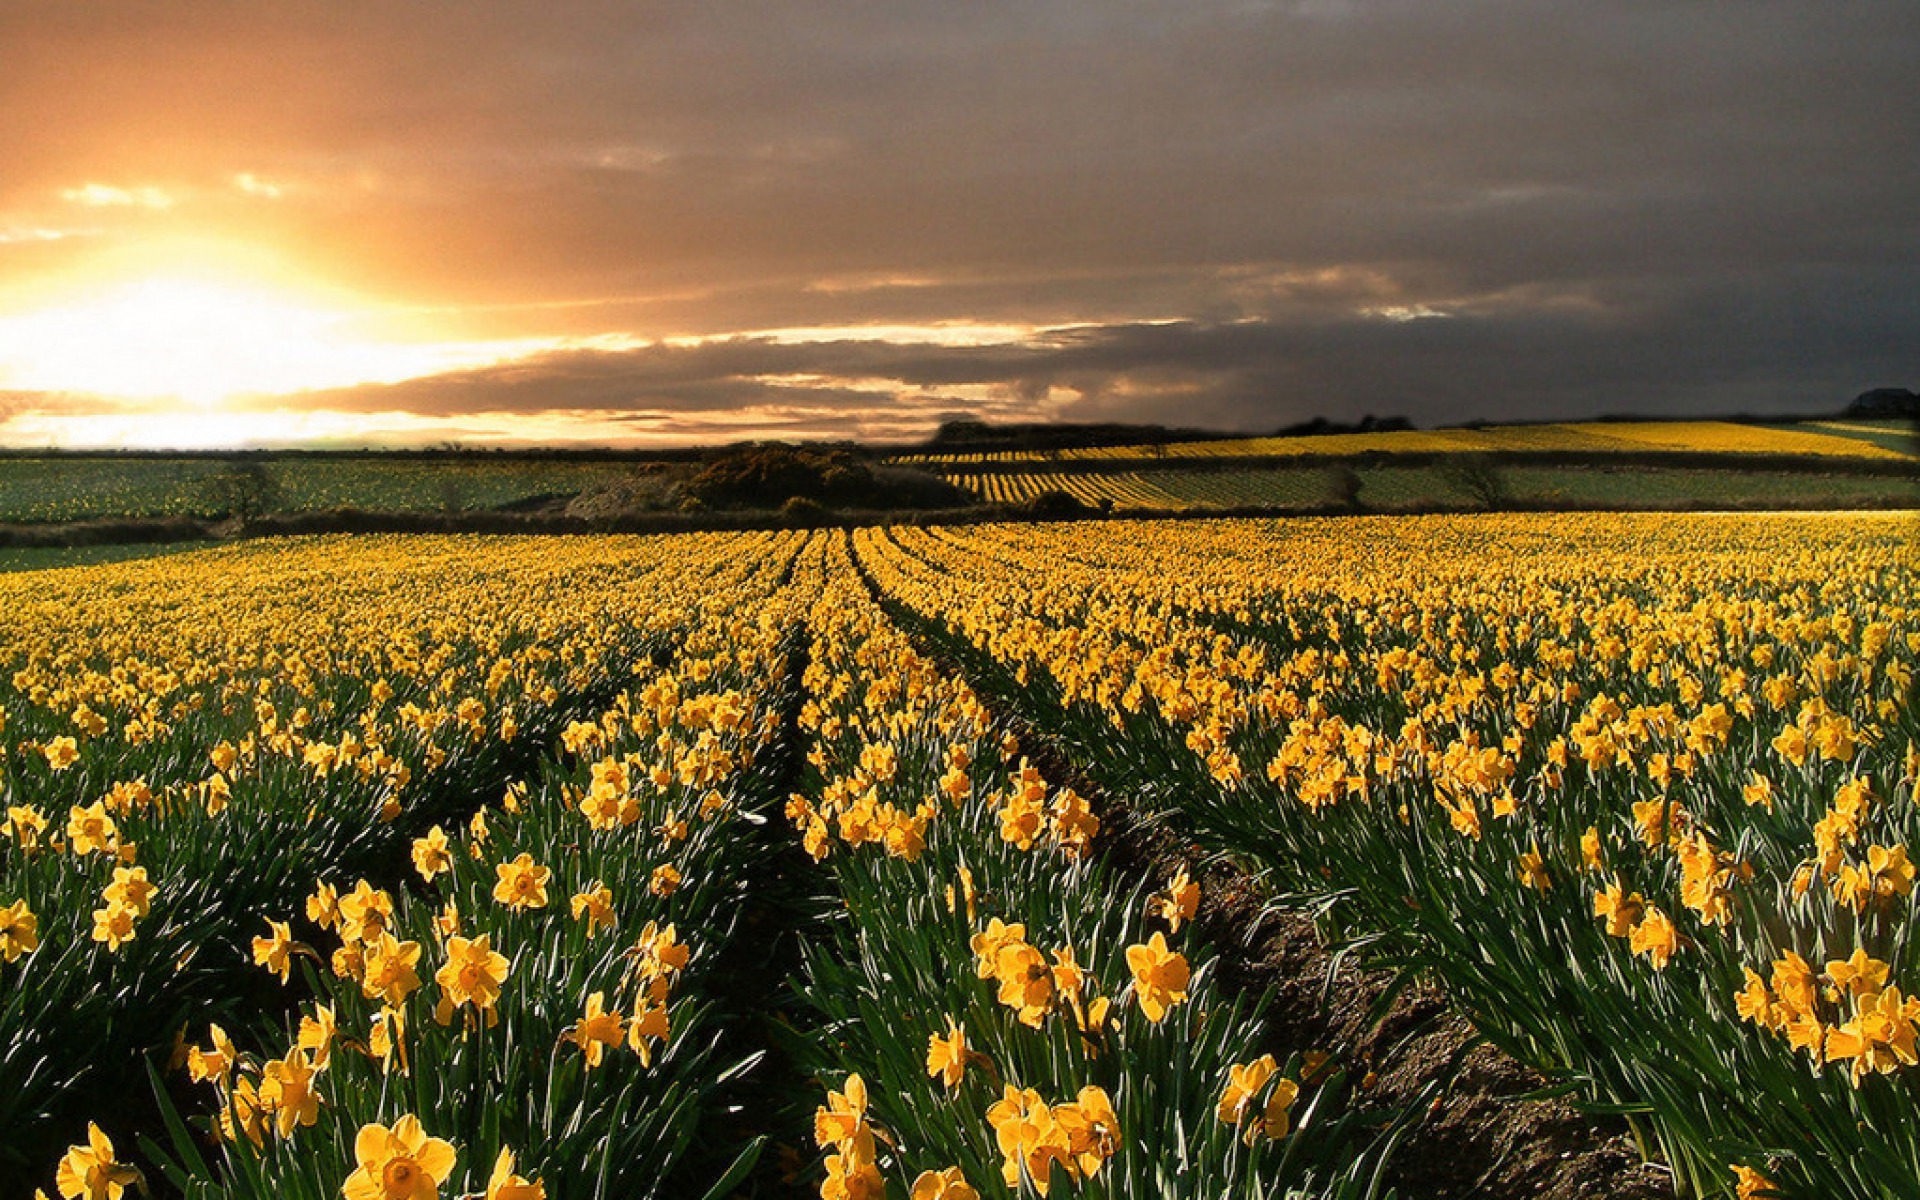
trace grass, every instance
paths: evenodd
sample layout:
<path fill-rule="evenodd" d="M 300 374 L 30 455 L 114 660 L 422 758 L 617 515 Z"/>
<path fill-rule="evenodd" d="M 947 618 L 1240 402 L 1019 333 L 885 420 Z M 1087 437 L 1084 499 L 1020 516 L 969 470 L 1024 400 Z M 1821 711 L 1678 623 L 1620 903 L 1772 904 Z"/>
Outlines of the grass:
<path fill-rule="evenodd" d="M 577 493 L 633 473 L 627 464 L 506 459 L 477 462 L 315 456 L 261 461 L 281 511 L 302 512 L 347 507 L 373 511 L 427 512 L 497 508 L 537 497 Z M 8 459 L 0 469 L 0 522 L 59 522 L 106 518 L 223 515 L 213 480 L 234 470 L 233 461 L 209 457 L 108 458 L 51 456 Z"/>

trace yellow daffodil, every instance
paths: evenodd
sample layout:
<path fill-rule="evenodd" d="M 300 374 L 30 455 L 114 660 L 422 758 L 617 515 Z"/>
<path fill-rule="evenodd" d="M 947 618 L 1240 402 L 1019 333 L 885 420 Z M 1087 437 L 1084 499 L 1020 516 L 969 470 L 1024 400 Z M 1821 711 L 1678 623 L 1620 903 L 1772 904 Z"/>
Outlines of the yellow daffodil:
<path fill-rule="evenodd" d="M 410 1114 L 400 1117 L 391 1128 L 376 1123 L 362 1126 L 353 1145 L 358 1166 L 343 1184 L 344 1200 L 437 1200 L 440 1186 L 450 1178 L 458 1156 L 451 1143 L 426 1135 L 417 1117 Z"/>
<path fill-rule="evenodd" d="M 60 1161 L 56 1175 L 56 1187 L 65 1200 L 119 1200 L 126 1188 L 142 1181 L 137 1169 L 117 1161 L 112 1143 L 96 1124 L 89 1123 L 87 1145 L 71 1147 Z"/>
<path fill-rule="evenodd" d="M 943 1038 L 939 1033 L 929 1035 L 926 1068 L 929 1076 L 941 1080 L 948 1091 L 956 1088 L 964 1077 L 968 1054 L 965 1029 L 950 1016 L 946 1019 L 947 1035 Z"/>
<path fill-rule="evenodd" d="M 508 958 L 489 947 L 489 935 L 483 934 L 473 939 L 454 936 L 447 943 L 447 961 L 434 976 L 442 992 L 441 999 L 435 1010 L 436 1020 L 443 1025 L 448 1024 L 455 1009 L 470 1003 L 486 1017 L 490 1027 L 496 1019 L 495 1008 L 509 969 Z"/>
<path fill-rule="evenodd" d="M 567 1030 L 564 1036 L 584 1052 L 587 1067 L 591 1069 L 600 1066 L 605 1047 L 619 1045 L 624 1039 L 626 1030 L 623 1016 L 618 1010 L 606 1010 L 604 993 L 596 991 L 589 996 L 582 1016 L 578 1022 Z"/>
<path fill-rule="evenodd" d="M 69 848 L 76 856 L 97 852 L 111 854 L 116 846 L 118 834 L 117 825 L 107 812 L 103 802 L 96 801 L 93 805 L 85 807 L 74 806 L 70 809 L 67 833 Z"/>
<path fill-rule="evenodd" d="M 275 1129 L 281 1137 L 290 1137 L 298 1127 L 314 1125 L 317 1120 L 319 1097 L 313 1086 L 318 1068 L 297 1048 L 283 1059 L 267 1062 L 263 1067 L 258 1093 L 261 1106 L 272 1114 Z"/>
<path fill-rule="evenodd" d="M 496 865 L 497 882 L 492 894 L 495 900 L 512 908 L 524 909 L 545 908 L 548 903 L 547 885 L 551 872 L 549 868 L 535 865 L 530 854 L 522 852 L 514 861 Z"/>
<path fill-rule="evenodd" d="M 64 771 L 72 766 L 78 759 L 77 743 L 73 737 L 63 735 L 51 739 L 43 748 L 43 754 L 50 768 L 57 772 Z"/>
<path fill-rule="evenodd" d="M 547 1200 L 544 1184 L 538 1180 L 528 1180 L 514 1173 L 515 1157 L 509 1149 L 502 1147 L 489 1177 L 483 1200 Z"/>
<path fill-rule="evenodd" d="M 1197 913 L 1201 897 L 1200 886 L 1189 878 L 1187 871 L 1183 868 L 1174 875 L 1165 892 L 1155 897 L 1155 911 L 1168 925 L 1170 932 L 1177 933 L 1183 923 L 1192 919 Z"/>
<path fill-rule="evenodd" d="M 954 1167 L 939 1171 L 925 1170 L 914 1181 L 911 1187 L 909 1200 L 979 1200 L 979 1193 L 967 1183 L 960 1168 Z"/>
<path fill-rule="evenodd" d="M 23 899 L 0 908 L 0 958 L 10 964 L 38 948 L 38 919 Z"/>
<path fill-rule="evenodd" d="M 411 849 L 412 860 L 418 874 L 430 883 L 437 875 L 450 870 L 453 861 L 449 840 L 443 828 L 436 824 L 427 834 L 414 840 Z"/>
<path fill-rule="evenodd" d="M 1163 934 L 1155 932 L 1147 943 L 1130 946 L 1125 954 L 1133 979 L 1134 991 L 1142 1012 L 1150 1022 L 1157 1024 L 1164 1018 L 1168 1009 L 1185 1001 L 1190 977 L 1189 965 L 1183 955 L 1169 950 Z"/>
<path fill-rule="evenodd" d="M 422 950 L 419 943 L 412 941 L 401 942 L 388 933 L 382 933 L 377 940 L 366 944 L 364 974 L 361 981 L 363 993 L 368 999 L 382 999 L 387 1006 L 398 1006 L 421 985 L 417 969 Z"/>
<path fill-rule="evenodd" d="M 135 936 L 135 911 L 123 905 L 115 902 L 93 911 L 94 926 L 92 932 L 92 940 L 106 944 L 109 952 L 116 952 Z"/>
<path fill-rule="evenodd" d="M 585 919 L 587 923 L 587 935 L 590 939 L 602 928 L 612 928 L 617 920 L 613 905 L 612 893 L 605 885 L 597 882 L 592 888 L 572 896 L 570 902 L 571 913 L 575 920 Z"/>
<path fill-rule="evenodd" d="M 291 958 L 296 945 L 292 938 L 289 923 L 268 919 L 268 936 L 256 936 L 252 941 L 253 960 L 256 965 L 264 967 L 278 976 L 284 983 L 290 978 Z"/>

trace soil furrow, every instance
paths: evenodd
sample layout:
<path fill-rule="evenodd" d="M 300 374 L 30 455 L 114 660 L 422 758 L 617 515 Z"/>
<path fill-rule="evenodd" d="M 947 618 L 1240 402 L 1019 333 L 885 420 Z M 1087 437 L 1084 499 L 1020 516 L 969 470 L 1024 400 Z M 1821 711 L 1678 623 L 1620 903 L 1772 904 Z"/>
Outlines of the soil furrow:
<path fill-rule="evenodd" d="M 1002 666 L 936 622 L 887 595 L 860 563 L 861 577 L 878 604 L 933 658 L 956 671 L 1016 731 L 1026 752 L 1049 778 L 1072 787 L 1092 803 L 1102 822 L 1100 837 L 1118 867 L 1162 880 L 1184 866 L 1203 886 L 1197 928 L 1222 954 L 1222 981 L 1252 995 L 1272 990 L 1275 1034 L 1299 1049 L 1338 1049 L 1367 1080 L 1369 1095 L 1385 1109 L 1418 1107 L 1389 1165 L 1388 1180 L 1406 1200 L 1655 1200 L 1675 1195 L 1671 1175 L 1660 1165 L 1646 1162 L 1621 1120 L 1584 1113 L 1564 1099 L 1527 1099 L 1550 1082 L 1479 1039 L 1469 1023 L 1450 1008 L 1443 989 L 1426 979 L 1401 980 L 1395 972 L 1367 969 L 1330 952 L 1308 915 L 1273 907 L 1255 878 L 1177 832 L 1168 821 L 1125 804 L 1125 780 L 1098 778 L 1081 765 L 1090 759 L 1045 730 L 1019 702 L 1020 691 Z"/>

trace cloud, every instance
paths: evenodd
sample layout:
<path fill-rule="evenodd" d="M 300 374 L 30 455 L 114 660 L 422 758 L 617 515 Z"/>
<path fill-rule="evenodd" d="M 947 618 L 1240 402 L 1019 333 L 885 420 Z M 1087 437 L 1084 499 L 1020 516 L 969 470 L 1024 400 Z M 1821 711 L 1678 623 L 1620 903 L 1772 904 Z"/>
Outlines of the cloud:
<path fill-rule="evenodd" d="M 1602 291 L 1580 305 L 1490 307 L 1441 319 L 1393 320 L 1356 309 L 1287 318 L 1102 324 L 1044 330 L 1019 340 L 957 345 L 847 337 L 794 342 L 761 335 L 607 350 L 578 349 L 531 356 L 511 363 L 373 387 L 303 394 L 299 404 L 342 410 L 402 410 L 454 419 L 472 413 L 536 413 L 559 409 L 664 418 L 725 420 L 728 413 L 804 410 L 815 428 L 851 434 L 880 422 L 921 433 L 954 411 L 1007 419 L 1134 420 L 1245 430 L 1274 429 L 1316 415 L 1405 415 L 1428 425 L 1522 412 L 1578 418 L 1627 413 L 1823 412 L 1839 408 L 1865 379 L 1907 378 L 1897 272 L 1881 281 L 1888 294 L 1858 294 L 1844 273 L 1802 278 L 1803 297 L 1783 304 L 1756 297 L 1737 281 L 1617 295 Z M 1804 299 L 1833 316 L 1821 322 L 1797 321 L 1791 310 Z M 1735 352 L 1710 331 L 1747 330 Z"/>
<path fill-rule="evenodd" d="M 284 185 L 268 181 L 248 172 L 240 172 L 233 177 L 233 186 L 241 192 L 247 195 L 265 199 L 280 199 L 287 193 Z"/>
<path fill-rule="evenodd" d="M 178 202 L 170 193 L 156 186 L 116 187 L 89 182 L 81 187 L 64 189 L 60 193 L 61 198 L 71 204 L 92 208 L 139 208 L 155 210 L 171 209 Z"/>
<path fill-rule="evenodd" d="M 1321 412 L 1400 411 L 1422 420 L 1738 408 L 1811 411 L 1877 382 L 1911 384 L 1920 277 L 1920 111 L 1900 87 L 1920 53 L 1912 5 L 1756 0 L 1736 6 L 1604 0 L 1051 2 L 698 4 L 584 0 L 561 13 L 528 5 L 433 6 L 245 5 L 189 0 L 152 10 L 0 2 L 0 144 L 9 147 L 0 210 L 25 212 L 79 180 L 165 180 L 176 208 L 126 211 L 142 225 L 217 218 L 230 235 L 288 248 L 359 291 L 419 301 L 496 338 L 631 333 L 647 339 L 793 327 L 961 321 L 1086 329 L 989 347 L 764 347 L 553 358 L 389 392 L 430 412 L 474 411 L 480 397 L 519 413 L 580 396 L 592 411 L 720 412 L 725 403 L 779 403 L 794 376 L 891 380 L 903 404 L 924 392 L 1048 411 L 1265 427 Z"/>
<path fill-rule="evenodd" d="M 76 231 L 46 227 L 27 227 L 12 226 L 0 228 L 0 246 L 16 244 L 42 244 L 82 235 Z"/>

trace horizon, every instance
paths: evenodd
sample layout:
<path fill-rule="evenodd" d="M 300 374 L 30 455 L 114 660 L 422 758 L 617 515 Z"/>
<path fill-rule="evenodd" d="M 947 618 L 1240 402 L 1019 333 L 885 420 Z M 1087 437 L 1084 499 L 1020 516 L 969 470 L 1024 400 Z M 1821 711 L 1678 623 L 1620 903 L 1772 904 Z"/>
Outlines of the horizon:
<path fill-rule="evenodd" d="M 1498 420 L 1474 419 L 1452 424 L 1419 424 L 1394 414 L 1362 414 L 1346 422 L 1318 416 L 1277 429 L 1233 430 L 1145 422 L 983 421 L 966 414 L 952 416 L 918 436 L 881 440 L 841 434 L 802 438 L 764 437 L 657 445 L 598 443 L 584 440 L 467 442 L 454 439 L 376 442 L 314 441 L 206 446 L 176 445 L 21 445 L 0 443 L 0 459 L 46 457 L 209 458 L 263 456 L 392 456 L 408 458 L 468 457 L 655 458 L 669 463 L 682 457 L 772 448 L 824 451 L 838 449 L 885 454 L 930 450 L 948 444 L 963 453 L 968 442 L 942 443 L 939 439 L 951 425 L 978 425 L 990 435 L 1013 441 L 1051 431 L 1096 435 L 1084 444 L 1126 446 L 1125 432 L 1156 435 L 1175 442 L 1252 439 L 1339 437 L 1396 431 L 1433 432 L 1549 426 L 1604 426 L 1614 424 L 1679 424 L 1781 425 L 1846 418 L 1869 421 L 1914 421 L 1920 430 L 1920 418 L 1891 414 L 1858 415 L 1843 407 L 1802 414 L 1729 413 L 1668 416 L 1615 412 L 1568 422 L 1554 418 Z M 1856 401 L 1870 394 L 1904 389 L 1874 388 L 1858 394 Z M 1920 393 L 1908 393 L 1920 404 Z"/>
<path fill-rule="evenodd" d="M 679 8 L 602 0 L 566 9 L 507 3 L 444 13 L 297 2 L 265 10 L 212 0 L 138 9 L 0 1 L 0 152 L 0 444 L 15 449 L 419 448 L 450 440 L 483 447 L 692 448 L 747 440 L 916 442 L 946 419 L 1200 426 L 1230 435 L 1382 413 L 1419 424 L 1828 415 L 1871 387 L 1915 387 L 1920 311 L 1920 115 L 1894 84 L 1920 56 L 1920 23 L 1907 3 L 1836 10 L 1807 0 L 1741 6 L 1336 0 L 937 5 Z"/>

